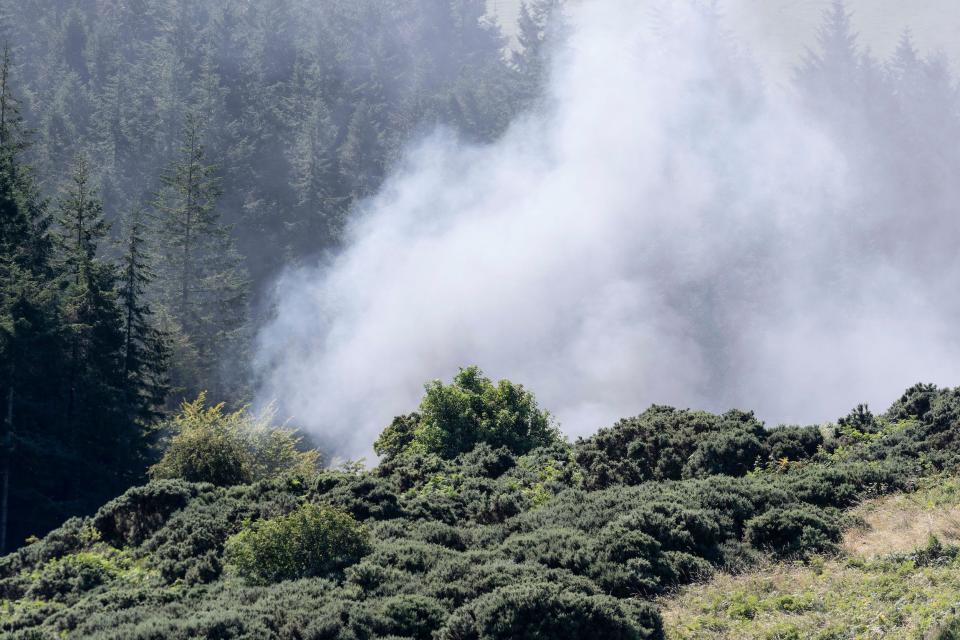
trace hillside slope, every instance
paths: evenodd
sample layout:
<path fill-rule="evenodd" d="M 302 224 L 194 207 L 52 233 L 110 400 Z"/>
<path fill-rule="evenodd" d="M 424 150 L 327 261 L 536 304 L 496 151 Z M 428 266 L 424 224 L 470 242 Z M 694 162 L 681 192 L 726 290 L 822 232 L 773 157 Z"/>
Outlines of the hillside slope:
<path fill-rule="evenodd" d="M 475 369 L 464 369 L 451 384 L 431 383 L 417 412 L 397 418 L 376 443 L 382 460 L 374 470 L 327 470 L 312 478 L 290 473 L 252 484 L 225 486 L 168 479 L 130 490 L 89 518 L 71 520 L 49 535 L 0 560 L 0 628 L 9 638 L 342 638 L 504 639 L 509 638 L 665 638 L 704 637 L 830 638 L 904 637 L 942 622 L 960 596 L 960 583 L 951 575 L 955 549 L 937 544 L 902 555 L 921 536 L 878 556 L 865 523 L 894 528 L 895 520 L 877 515 L 917 503 L 930 515 L 957 503 L 958 483 L 941 475 L 956 466 L 960 444 L 960 391 L 914 386 L 881 417 L 861 406 L 834 425 L 767 430 L 749 412 L 733 411 L 721 415 L 657 406 L 572 445 L 563 441 L 528 391 L 505 380 L 495 384 Z M 949 542 L 955 532 L 942 523 L 932 530 Z M 686 583 L 707 582 L 663 601 Z"/>
<path fill-rule="evenodd" d="M 722 638 L 726 640 L 816 638 L 882 638 L 946 640 L 960 634 L 960 580 L 957 544 L 960 540 L 960 483 L 955 476 L 929 478 L 916 491 L 870 500 L 852 512 L 861 522 L 846 533 L 840 556 L 815 558 L 812 562 L 770 564 L 738 576 L 722 575 L 704 585 L 690 586 L 661 602 L 667 637 L 673 640 Z"/>

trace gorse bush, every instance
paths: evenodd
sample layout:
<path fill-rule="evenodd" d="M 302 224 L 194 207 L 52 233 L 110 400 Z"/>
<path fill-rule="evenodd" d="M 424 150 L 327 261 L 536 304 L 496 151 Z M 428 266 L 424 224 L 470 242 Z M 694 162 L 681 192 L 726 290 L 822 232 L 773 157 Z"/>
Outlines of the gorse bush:
<path fill-rule="evenodd" d="M 205 394 L 201 394 L 195 401 L 182 403 L 180 412 L 165 425 L 172 434 L 159 462 L 150 468 L 150 476 L 155 479 L 181 479 L 193 482 L 207 482 L 221 486 L 236 485 L 267 478 L 280 473 L 292 473 L 308 479 L 318 470 L 319 454 L 316 450 L 301 451 L 301 440 L 292 430 L 271 426 L 272 412 L 255 415 L 244 409 L 229 413 L 224 412 L 224 403 L 207 407 Z"/>
<path fill-rule="evenodd" d="M 287 580 L 310 577 L 333 577 L 339 575 L 343 569 L 359 561 L 362 556 L 369 552 L 369 542 L 367 530 L 348 514 L 334 508 L 309 503 L 290 514 L 272 519 L 258 521 L 229 539 L 226 546 L 227 561 L 236 573 L 251 583 L 266 584 Z"/>
<path fill-rule="evenodd" d="M 548 413 L 539 408 L 533 395 L 522 386 L 503 379 L 495 384 L 476 367 L 460 369 L 450 386 L 436 380 L 428 384 L 418 412 L 396 419 L 375 442 L 374 449 L 378 454 L 388 459 L 409 451 L 419 451 L 434 454 L 448 459 L 472 450 L 478 443 L 486 443 L 495 448 L 504 447 L 514 454 L 523 454 L 537 447 L 550 445 L 560 440 L 559 432 Z"/>
<path fill-rule="evenodd" d="M 673 480 L 719 474 L 741 476 L 763 461 L 770 451 L 765 442 L 769 434 L 751 412 L 731 411 L 720 416 L 700 411 L 680 410 L 670 407 L 654 406 L 637 417 L 620 421 L 613 427 L 600 430 L 595 436 L 580 441 L 576 448 L 576 461 L 583 467 L 585 484 L 589 488 L 602 488 L 618 484 L 635 484 L 649 480 Z"/>
<path fill-rule="evenodd" d="M 647 605 L 639 605 L 602 595 L 589 595 L 564 590 L 556 585 L 544 583 L 522 583 L 503 587 L 479 598 L 454 614 L 439 635 L 440 640 L 539 640 L 551 638 L 576 638 L 580 640 L 660 640 L 663 636 L 658 614 Z"/>
<path fill-rule="evenodd" d="M 860 407 L 835 426 L 766 429 L 752 414 L 736 410 L 721 414 L 656 407 L 572 445 L 554 436 L 548 419 L 516 385 L 482 381 L 477 370 L 466 370 L 449 388 L 437 383 L 417 412 L 396 420 L 379 441 L 385 459 L 374 469 L 323 470 L 307 481 L 281 471 L 292 466 L 263 461 L 297 456 L 257 455 L 258 439 L 236 437 L 241 465 L 190 463 L 200 470 L 246 468 L 247 475 L 221 474 L 219 484 L 157 479 L 108 503 L 91 518 L 72 520 L 42 540 L 0 560 L 0 597 L 12 604 L 0 620 L 0 632 L 10 636 L 175 639 L 201 637 L 232 638 L 367 640 L 378 638 L 471 639 L 662 638 L 661 620 L 650 600 L 721 571 L 743 571 L 758 561 L 806 559 L 836 550 L 848 518 L 843 511 L 867 497 L 911 488 L 923 474 L 960 463 L 953 433 L 960 431 L 960 394 L 916 387 L 884 415 Z M 224 413 L 195 403 L 180 418 L 185 430 L 245 432 Z M 931 548 L 904 559 L 915 565 L 953 563 L 953 553 Z M 445 425 L 443 438 L 431 439 L 427 425 Z M 175 459 L 191 460 L 183 448 Z"/>
<path fill-rule="evenodd" d="M 783 557 L 807 557 L 811 555 L 835 551 L 842 534 L 842 530 L 838 516 L 813 506 L 794 507 L 785 508 L 774 508 L 748 521 L 746 525 L 746 536 L 750 543 L 759 549 L 768 549 Z"/>

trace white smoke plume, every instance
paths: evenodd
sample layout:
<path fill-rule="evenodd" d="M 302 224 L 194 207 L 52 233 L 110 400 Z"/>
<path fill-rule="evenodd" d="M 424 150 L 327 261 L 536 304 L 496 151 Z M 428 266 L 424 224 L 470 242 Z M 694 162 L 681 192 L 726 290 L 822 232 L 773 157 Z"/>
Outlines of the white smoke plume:
<path fill-rule="evenodd" d="M 498 143 L 468 147 L 441 131 L 417 145 L 381 191 L 358 211 L 342 252 L 316 267 L 289 271 L 276 285 L 276 316 L 259 335 L 257 363 L 263 401 L 276 399 L 283 413 L 344 455 L 368 455 L 374 438 L 393 416 L 415 409 L 427 379 L 449 379 L 459 367 L 477 363 L 490 377 L 512 379 L 531 388 L 570 436 L 585 435 L 655 403 L 719 410 L 735 407 L 753 409 L 768 423 L 832 420 L 862 400 L 884 407 L 908 385 L 921 380 L 948 384 L 960 382 L 960 365 L 948 310 L 937 299 L 943 291 L 892 265 L 862 240 L 876 229 L 856 204 L 863 188 L 847 159 L 788 91 L 764 90 L 755 65 L 708 16 L 680 1 L 656 7 L 634 0 L 591 0 L 571 7 L 567 40 L 555 53 L 545 104 L 516 123 Z"/>

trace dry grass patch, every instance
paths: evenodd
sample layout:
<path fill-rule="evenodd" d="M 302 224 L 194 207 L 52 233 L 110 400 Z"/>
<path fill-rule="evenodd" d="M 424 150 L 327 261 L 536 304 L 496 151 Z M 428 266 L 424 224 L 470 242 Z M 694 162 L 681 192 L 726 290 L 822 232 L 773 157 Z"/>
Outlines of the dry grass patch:
<path fill-rule="evenodd" d="M 935 536 L 945 544 L 960 544 L 960 478 L 941 476 L 925 480 L 915 493 L 897 494 L 869 501 L 853 511 L 853 515 L 861 520 L 863 524 L 848 531 L 842 546 L 843 550 L 850 555 L 874 558 L 895 553 L 906 553 L 925 543 L 931 536 Z"/>
<path fill-rule="evenodd" d="M 692 585 L 661 601 L 668 640 L 865 640 L 869 639 L 936 640 L 960 637 L 941 631 L 960 615 L 960 558 L 951 550 L 927 545 L 932 533 L 946 545 L 960 544 L 960 478 L 940 477 L 927 480 L 915 493 L 895 495 L 867 502 L 853 512 L 864 524 L 848 533 L 843 544 L 843 555 L 835 558 L 816 558 L 808 563 L 773 563 L 741 576 L 719 575 L 706 584 Z"/>

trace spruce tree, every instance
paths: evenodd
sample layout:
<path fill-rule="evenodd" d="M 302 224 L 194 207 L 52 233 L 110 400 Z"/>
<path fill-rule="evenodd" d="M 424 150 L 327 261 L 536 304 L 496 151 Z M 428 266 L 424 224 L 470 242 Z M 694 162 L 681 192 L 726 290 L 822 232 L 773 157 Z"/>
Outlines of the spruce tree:
<path fill-rule="evenodd" d="M 839 104 L 856 102 L 860 85 L 861 57 L 856 34 L 853 28 L 850 14 L 844 0 L 834 0 L 830 8 L 825 11 L 823 21 L 818 31 L 818 50 L 808 50 L 803 64 L 798 68 L 796 76 L 798 86 L 816 106 L 833 108 Z"/>
<path fill-rule="evenodd" d="M 65 419 L 66 424 L 75 434 L 74 423 L 78 407 L 78 396 L 82 382 L 84 364 L 93 349 L 92 341 L 94 325 L 100 320 L 94 315 L 102 309 L 105 279 L 110 276 L 94 262 L 99 241 L 106 235 L 108 227 L 103 215 L 102 205 L 91 187 L 87 159 L 77 155 L 72 175 L 58 202 L 58 243 L 62 273 L 68 281 L 65 309 L 69 326 L 70 353 L 68 367 L 68 395 Z"/>
<path fill-rule="evenodd" d="M 63 284 L 63 313 L 67 322 L 66 335 L 69 346 L 63 444 L 74 458 L 76 476 L 87 481 L 77 499 L 80 505 L 107 497 L 136 478 L 144 463 L 145 441 L 142 426 L 135 420 L 139 398 L 124 369 L 125 337 L 122 309 L 117 294 L 118 270 L 115 265 L 98 257 L 98 247 L 108 230 L 96 189 L 92 186 L 87 160 L 81 156 L 76 159 L 72 175 L 58 202 L 58 242 Z"/>
<path fill-rule="evenodd" d="M 123 240 L 118 293 L 123 319 L 123 348 L 122 352 L 123 372 L 127 382 L 128 403 L 134 414 L 132 418 L 142 424 L 150 424 L 158 415 L 168 390 L 167 372 L 169 351 L 164 334 L 154 326 L 152 309 L 147 299 L 147 288 L 156 280 L 151 263 L 152 256 L 147 246 L 145 215 L 142 209 L 137 209 L 130 216 Z"/>
<path fill-rule="evenodd" d="M 171 372 L 175 402 L 209 388 L 218 397 L 226 396 L 228 384 L 237 382 L 224 375 L 217 365 L 240 355 L 245 349 L 248 282 L 228 226 L 221 223 L 216 205 L 221 193 L 216 167 L 207 162 L 200 119 L 191 113 L 186 119 L 180 154 L 162 177 L 162 188 L 156 199 L 157 223 L 155 230 L 163 256 L 163 269 L 157 281 L 158 296 L 166 323 L 165 330 L 173 334 L 174 367 Z"/>

